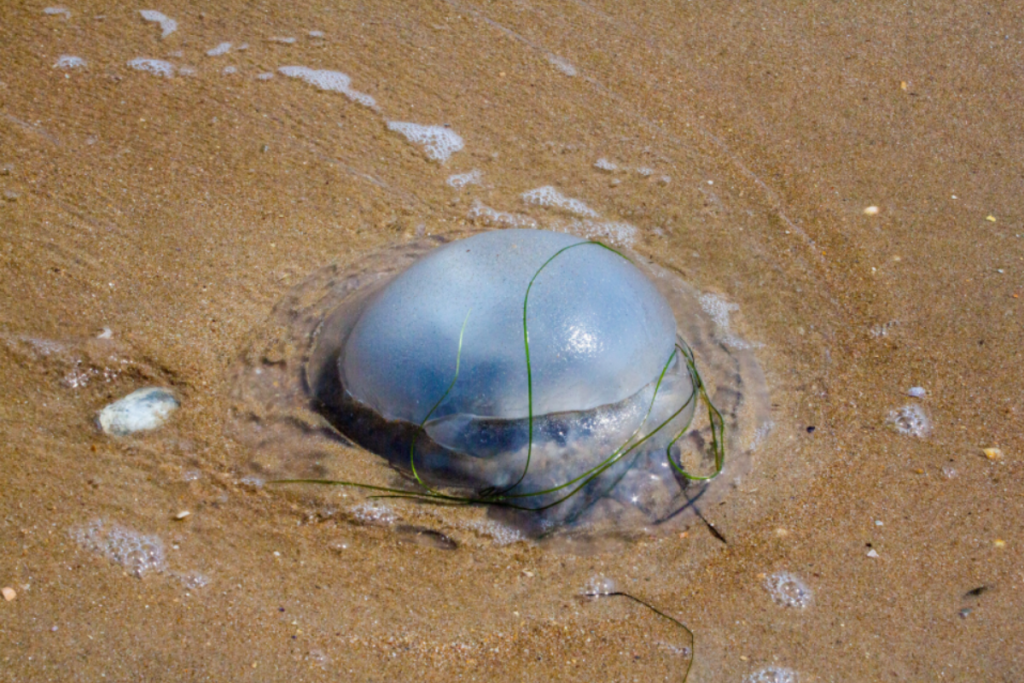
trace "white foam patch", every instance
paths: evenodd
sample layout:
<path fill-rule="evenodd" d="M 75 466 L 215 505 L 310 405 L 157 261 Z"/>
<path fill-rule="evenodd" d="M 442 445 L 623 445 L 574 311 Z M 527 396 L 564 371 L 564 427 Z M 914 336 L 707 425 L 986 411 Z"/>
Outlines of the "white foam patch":
<path fill-rule="evenodd" d="M 638 232 L 636 227 L 628 223 L 611 221 L 604 221 L 585 219 L 572 219 L 568 221 L 556 221 L 547 226 L 551 230 L 573 234 L 587 239 L 612 243 L 618 246 L 631 247 L 634 243 Z"/>
<path fill-rule="evenodd" d="M 268 39 L 272 42 L 289 45 L 296 43 L 298 40 L 294 37 L 279 37 L 275 36 Z"/>
<path fill-rule="evenodd" d="M 196 75 L 196 69 L 190 66 L 183 66 L 177 69 L 180 75 L 187 76 Z"/>
<path fill-rule="evenodd" d="M 175 69 L 174 65 L 167 61 L 147 58 L 138 58 L 128 61 L 128 66 L 136 70 L 153 74 L 158 76 L 170 78 L 174 75 Z"/>
<path fill-rule="evenodd" d="M 355 90 L 351 87 L 351 77 L 341 72 L 326 70 L 316 70 L 301 66 L 285 66 L 278 69 L 281 74 L 290 77 L 300 79 L 322 90 L 337 92 L 343 94 L 354 102 L 372 108 L 376 108 L 376 102 L 372 96 Z"/>
<path fill-rule="evenodd" d="M 312 30 L 308 32 L 308 36 L 312 38 L 322 39 L 326 36 L 323 31 L 316 30 Z"/>
<path fill-rule="evenodd" d="M 176 30 L 178 26 L 177 22 L 158 11 L 154 10 L 140 10 L 140 14 L 144 20 L 158 24 L 162 30 L 161 39 L 166 38 Z"/>
<path fill-rule="evenodd" d="M 798 676 L 796 672 L 790 669 L 774 666 L 770 666 L 759 670 L 749 675 L 743 679 L 745 683 L 798 683 Z"/>
<path fill-rule="evenodd" d="M 566 76 L 573 77 L 577 75 L 577 70 L 570 62 L 554 54 L 549 54 L 547 57 L 548 60 L 555 68 Z"/>
<path fill-rule="evenodd" d="M 476 199 L 467 214 L 467 218 L 477 224 L 491 227 L 510 228 L 538 228 L 538 222 L 526 215 L 497 211 Z"/>
<path fill-rule="evenodd" d="M 598 218 L 599 214 L 590 208 L 580 200 L 566 197 L 558 190 L 552 186 L 543 186 L 526 192 L 521 195 L 523 200 L 527 203 L 548 207 L 559 208 L 583 217 L 592 218 Z"/>
<path fill-rule="evenodd" d="M 600 170 L 609 172 L 613 172 L 618 170 L 618 165 L 612 162 L 607 159 L 602 157 L 597 160 L 594 164 L 594 167 Z"/>
<path fill-rule="evenodd" d="M 70 55 L 61 55 L 55 63 L 54 68 L 68 69 L 79 68 L 86 66 L 86 61 L 81 57 Z"/>
<path fill-rule="evenodd" d="M 473 184 L 480 185 L 482 178 L 482 171 L 475 169 L 468 172 L 449 176 L 446 181 L 448 185 L 454 188 L 459 189 L 463 188 L 468 185 Z"/>
<path fill-rule="evenodd" d="M 812 593 L 800 578 L 788 572 L 777 572 L 767 577 L 764 585 L 775 603 L 781 606 L 802 609 L 807 607 L 812 602 Z"/>
<path fill-rule="evenodd" d="M 752 452 L 757 450 L 764 442 L 770 433 L 775 428 L 775 423 L 771 420 L 767 420 L 756 429 L 752 440 L 748 448 Z"/>
<path fill-rule="evenodd" d="M 508 545 L 526 540 L 520 531 L 512 527 L 504 525 L 492 520 L 479 520 L 469 524 L 470 528 L 479 533 L 492 539 L 495 545 L 502 546 Z"/>
<path fill-rule="evenodd" d="M 228 75 L 234 74 L 237 73 L 237 67 L 233 66 L 226 66 L 222 71 L 223 74 Z"/>
<path fill-rule="evenodd" d="M 716 294 L 704 294 L 699 299 L 701 306 L 720 330 L 719 340 L 726 345 L 738 349 L 747 349 L 760 346 L 760 344 L 753 344 L 733 334 L 730 327 L 730 313 L 739 310 L 739 305 L 728 302 Z"/>
<path fill-rule="evenodd" d="M 355 506 L 350 509 L 351 514 L 359 521 L 365 524 L 380 525 L 386 526 L 394 523 L 398 518 L 397 514 L 389 507 L 381 503 L 375 502 L 366 502 Z"/>
<path fill-rule="evenodd" d="M 232 46 L 232 42 L 221 42 L 215 47 L 207 51 L 206 54 L 209 56 L 218 56 L 223 55 L 229 52 Z"/>
<path fill-rule="evenodd" d="M 617 588 L 615 582 L 611 579 L 602 575 L 597 575 L 590 578 L 584 588 L 584 593 L 591 595 L 604 595 L 615 592 Z"/>
<path fill-rule="evenodd" d="M 924 409 L 919 404 L 910 404 L 889 413 L 885 423 L 900 434 L 922 438 L 928 435 L 931 431 L 931 423 Z"/>
<path fill-rule="evenodd" d="M 84 549 L 98 554 L 123 567 L 130 573 L 140 578 L 149 571 L 162 572 L 166 566 L 163 542 L 159 537 L 142 534 L 129 528 L 116 525 L 107 526 L 103 520 L 94 520 L 88 524 L 71 528 L 70 536 Z"/>
<path fill-rule="evenodd" d="M 138 390 L 105 407 L 98 413 L 97 420 L 103 432 L 116 436 L 123 436 L 140 431 L 147 431 L 159 428 L 180 405 L 170 392 L 161 388 L 151 387 Z"/>
<path fill-rule="evenodd" d="M 274 78 L 274 72 L 265 72 L 257 75 L 256 78 L 262 81 L 266 81 L 270 80 Z"/>
<path fill-rule="evenodd" d="M 463 149 L 464 144 L 462 138 L 452 130 L 443 126 L 424 125 L 408 122 L 388 121 L 388 129 L 399 133 L 412 143 L 423 146 L 428 158 L 444 163 L 453 153 Z"/>
<path fill-rule="evenodd" d="M 52 7 L 48 7 L 43 10 L 43 13 L 47 15 L 61 15 L 67 18 L 71 18 L 71 12 L 66 8 L 62 6 L 54 6 Z"/>
<path fill-rule="evenodd" d="M 655 171 L 648 167 L 639 167 L 634 169 L 637 174 L 643 177 L 649 177 L 653 175 Z"/>

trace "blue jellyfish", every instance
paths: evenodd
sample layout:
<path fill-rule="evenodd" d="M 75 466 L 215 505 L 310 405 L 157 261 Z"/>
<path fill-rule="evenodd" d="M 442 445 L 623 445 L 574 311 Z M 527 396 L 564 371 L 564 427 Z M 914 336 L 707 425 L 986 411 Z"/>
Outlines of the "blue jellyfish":
<path fill-rule="evenodd" d="M 567 234 L 535 230 L 502 230 L 475 235 L 437 247 L 401 273 L 374 285 L 320 325 L 308 381 L 322 411 L 342 433 L 403 471 L 430 495 L 453 501 L 484 502 L 517 510 L 543 512 L 548 522 L 571 520 L 599 500 L 631 494 L 634 505 L 636 486 L 620 486 L 640 464 L 645 477 L 675 477 L 682 485 L 694 478 L 673 455 L 673 445 L 690 423 L 703 390 L 689 350 L 679 336 L 672 309 L 654 285 L 628 258 L 608 247 Z M 713 445 L 721 449 L 720 427 L 711 408 Z"/>

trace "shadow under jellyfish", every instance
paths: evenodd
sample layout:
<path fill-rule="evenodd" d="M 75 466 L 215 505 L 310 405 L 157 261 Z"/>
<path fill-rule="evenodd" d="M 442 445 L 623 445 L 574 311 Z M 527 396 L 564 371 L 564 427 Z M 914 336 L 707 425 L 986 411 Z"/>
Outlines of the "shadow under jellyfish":
<path fill-rule="evenodd" d="M 505 230 L 478 234 L 434 249 L 392 278 L 367 286 L 326 315 L 314 333 L 305 379 L 320 412 L 345 436 L 383 457 L 409 477 L 409 489 L 374 487 L 347 481 L 320 482 L 361 486 L 391 495 L 423 498 L 440 502 L 489 504 L 517 518 L 518 523 L 540 530 L 592 515 L 618 516 L 621 508 L 645 510 L 649 522 L 667 515 L 679 501 L 688 501 L 687 489 L 718 474 L 723 469 L 725 421 L 709 400 L 688 345 L 679 335 L 673 309 L 648 277 L 622 254 L 602 244 L 561 233 L 532 230 Z M 708 425 L 697 449 L 679 448 L 700 404 L 706 405 Z"/>

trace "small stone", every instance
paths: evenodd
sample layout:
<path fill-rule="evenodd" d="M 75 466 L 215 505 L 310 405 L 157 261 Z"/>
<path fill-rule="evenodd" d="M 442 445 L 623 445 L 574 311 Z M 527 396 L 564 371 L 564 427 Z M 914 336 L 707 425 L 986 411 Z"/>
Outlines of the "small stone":
<path fill-rule="evenodd" d="M 880 211 L 879 207 L 873 205 L 866 207 L 863 211 L 863 213 L 870 216 L 877 215 Z"/>
<path fill-rule="evenodd" d="M 161 426 L 180 405 L 173 395 L 167 389 L 150 387 L 136 391 L 121 399 L 103 408 L 99 413 L 97 419 L 100 427 L 105 433 L 116 436 L 124 436 L 140 431 L 152 430 Z"/>
<path fill-rule="evenodd" d="M 879 553 L 874 549 L 870 549 L 867 553 L 867 557 L 874 559 L 879 558 Z"/>
<path fill-rule="evenodd" d="M 997 220 L 995 216 L 990 214 L 986 216 L 986 220 L 990 222 L 996 222 Z"/>
<path fill-rule="evenodd" d="M 174 516 L 174 520 L 183 520 L 192 514 L 187 510 L 183 510 L 179 512 Z"/>
<path fill-rule="evenodd" d="M 1004 540 L 1000 539 L 996 539 L 993 541 L 993 545 L 997 548 L 1003 548 L 1006 546 L 1006 542 Z"/>
<path fill-rule="evenodd" d="M 987 459 L 994 461 L 1002 460 L 1003 456 L 1001 449 L 994 447 L 989 447 L 987 448 L 983 448 L 982 451 Z"/>
<path fill-rule="evenodd" d="M 926 394 L 926 390 L 922 387 L 916 386 L 911 388 L 907 391 L 907 395 L 916 398 L 923 398 Z"/>
<path fill-rule="evenodd" d="M 13 588 L 9 587 L 5 587 L 0 590 L 5 601 L 9 602 L 15 600 L 17 596 L 16 592 Z"/>

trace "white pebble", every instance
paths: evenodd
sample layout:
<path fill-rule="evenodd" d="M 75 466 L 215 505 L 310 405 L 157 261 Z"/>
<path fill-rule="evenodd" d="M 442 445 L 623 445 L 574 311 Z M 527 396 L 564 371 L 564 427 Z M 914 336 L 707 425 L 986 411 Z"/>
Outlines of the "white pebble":
<path fill-rule="evenodd" d="M 136 432 L 156 429 L 161 426 L 180 405 L 173 395 L 165 389 L 152 387 L 136 391 L 121 399 L 103 408 L 98 415 L 98 422 L 103 432 L 116 436 L 123 436 Z"/>
<path fill-rule="evenodd" d="M 923 398 L 926 394 L 926 390 L 922 387 L 916 386 L 911 388 L 907 391 L 907 395 L 916 398 Z"/>
<path fill-rule="evenodd" d="M 880 557 L 878 552 L 874 549 L 870 549 L 867 553 L 867 557 L 874 559 L 878 558 Z"/>

